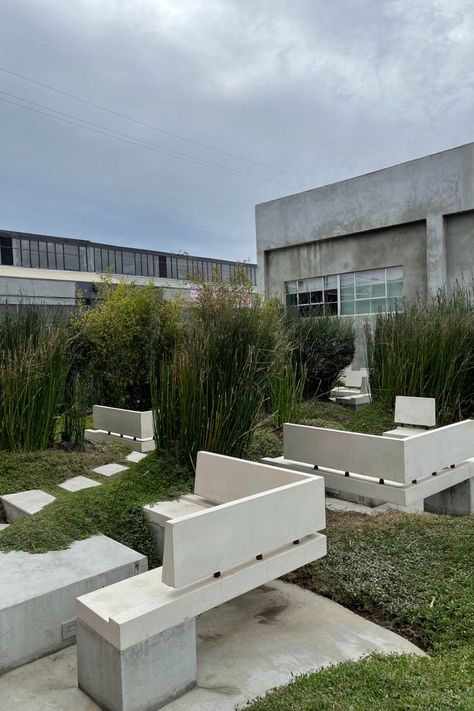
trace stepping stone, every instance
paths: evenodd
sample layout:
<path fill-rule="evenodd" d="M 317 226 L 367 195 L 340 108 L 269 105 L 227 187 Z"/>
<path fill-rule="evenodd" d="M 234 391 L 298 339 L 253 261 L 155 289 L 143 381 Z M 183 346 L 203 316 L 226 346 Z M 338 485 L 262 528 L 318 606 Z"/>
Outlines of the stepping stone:
<path fill-rule="evenodd" d="M 96 473 L 104 476 L 109 477 L 124 471 L 128 469 L 128 467 L 114 463 L 103 465 L 98 467 L 93 470 Z"/>
<path fill-rule="evenodd" d="M 131 452 L 128 456 L 127 454 L 126 460 L 130 462 L 137 463 L 147 456 L 147 454 L 141 452 L 135 451 Z"/>
<path fill-rule="evenodd" d="M 9 527 L 10 524 L 6 523 L 0 523 L 0 533 L 3 529 L 4 530 Z"/>
<path fill-rule="evenodd" d="M 69 479 L 58 485 L 61 488 L 68 491 L 73 492 L 79 491 L 84 489 L 102 485 L 99 482 L 83 476 L 76 476 Z"/>
<path fill-rule="evenodd" d="M 33 515 L 55 500 L 55 497 L 41 490 L 35 489 L 6 495 L 1 497 L 2 502 L 5 510 L 7 521 L 10 523 L 27 516 Z"/>

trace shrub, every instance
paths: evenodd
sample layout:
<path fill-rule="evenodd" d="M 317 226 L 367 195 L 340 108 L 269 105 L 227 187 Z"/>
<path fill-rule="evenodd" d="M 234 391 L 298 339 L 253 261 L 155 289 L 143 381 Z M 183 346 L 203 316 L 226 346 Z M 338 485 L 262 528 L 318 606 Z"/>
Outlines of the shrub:
<path fill-rule="evenodd" d="M 374 333 L 368 327 L 366 332 L 371 387 L 373 398 L 393 408 L 396 395 L 431 397 L 436 398 L 438 424 L 447 424 L 471 415 L 474 408 L 474 312 L 472 304 L 472 291 L 460 287 L 451 296 L 442 290 L 432 302 L 406 304 L 403 312 L 377 315 Z"/>
<path fill-rule="evenodd" d="M 269 409 L 273 416 L 275 427 L 279 428 L 286 422 L 290 422 L 295 418 L 302 401 L 306 375 L 306 370 L 305 366 L 297 366 L 292 356 L 291 349 L 276 357 L 274 365 L 270 370 L 269 375 Z"/>
<path fill-rule="evenodd" d="M 288 325 L 290 336 L 295 348 L 295 356 L 305 369 L 304 388 L 304 396 L 309 399 L 317 396 L 322 399 L 328 399 L 332 387 L 343 369 L 352 362 L 355 350 L 355 340 L 352 322 L 338 317 L 327 314 L 306 316 L 297 313 L 288 313 Z"/>
<path fill-rule="evenodd" d="M 281 315 L 274 303 L 263 305 L 247 280 L 239 272 L 229 285 L 222 282 L 204 283 L 199 286 L 195 303 L 187 315 L 184 340 L 168 365 L 158 362 L 153 380 L 153 392 L 157 449 L 175 451 L 180 459 L 195 458 L 197 451 L 202 449 L 241 457 L 247 449 L 264 400 L 269 372 L 273 364 L 280 331 Z"/>
<path fill-rule="evenodd" d="M 162 290 L 150 284 L 143 286 L 122 281 L 114 285 L 110 279 L 105 279 L 100 286 L 99 302 L 92 310 L 82 312 L 75 325 L 81 335 L 84 360 L 90 362 L 97 389 L 97 399 L 101 404 L 129 409 L 146 410 L 151 408 L 150 381 L 151 361 L 156 357 L 169 362 L 181 329 L 181 305 L 179 301 L 166 301 Z"/>
<path fill-rule="evenodd" d="M 59 414 L 64 401 L 65 386 L 71 367 L 71 361 L 69 357 L 70 340 L 65 324 L 59 321 L 48 323 L 40 313 L 31 309 L 24 308 L 13 315 L 5 315 L 0 321 L 0 449 L 44 450 L 54 438 L 55 418 Z"/>

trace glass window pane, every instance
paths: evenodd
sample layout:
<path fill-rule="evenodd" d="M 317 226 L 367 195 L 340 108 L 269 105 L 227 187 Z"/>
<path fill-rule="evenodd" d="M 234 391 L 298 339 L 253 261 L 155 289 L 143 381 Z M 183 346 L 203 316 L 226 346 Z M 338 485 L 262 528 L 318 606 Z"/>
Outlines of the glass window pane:
<path fill-rule="evenodd" d="M 310 303 L 310 293 L 308 292 L 303 292 L 298 294 L 299 304 L 305 305 Z"/>
<path fill-rule="evenodd" d="M 355 307 L 354 301 L 343 301 L 345 302 L 341 302 L 341 315 L 353 315 L 354 313 L 354 305 Z"/>
<path fill-rule="evenodd" d="M 351 286 L 353 289 L 354 285 L 354 273 L 348 273 L 344 274 L 340 274 L 340 281 L 341 287 L 346 287 Z"/>
<path fill-rule="evenodd" d="M 388 282 L 387 287 L 387 292 L 389 297 L 399 297 L 403 296 L 403 280 L 399 280 L 401 281 L 396 281 Z"/>
<path fill-rule="evenodd" d="M 323 293 L 322 289 L 317 291 L 312 291 L 310 292 L 310 296 L 311 304 L 319 304 L 323 303 Z"/>
<path fill-rule="evenodd" d="M 393 267 L 387 268 L 387 281 L 399 280 L 403 280 L 403 267 L 398 266 L 400 267 Z"/>
<path fill-rule="evenodd" d="M 332 289 L 330 290 L 337 289 L 337 276 L 335 275 L 330 275 L 332 276 L 328 276 L 324 277 L 324 289 L 327 290 Z"/>
<path fill-rule="evenodd" d="M 123 273 L 127 275 L 135 275 L 135 258 L 133 252 L 123 251 L 122 253 L 123 269 Z"/>
<path fill-rule="evenodd" d="M 65 269 L 70 270 L 79 270 L 79 254 L 78 245 L 64 244 L 64 259 Z"/>
<path fill-rule="evenodd" d="M 371 299 L 370 304 L 370 312 L 373 313 L 378 313 L 385 312 L 386 310 L 386 299 L 384 298 L 374 298 L 376 299 Z"/>
<path fill-rule="evenodd" d="M 297 297 L 296 293 L 291 293 L 293 294 L 287 294 L 286 297 L 286 305 L 292 307 L 296 306 L 297 304 Z"/>
<path fill-rule="evenodd" d="M 48 265 L 50 269 L 56 269 L 56 258 L 55 247 L 54 243 L 49 242 L 47 243 L 48 259 Z"/>
<path fill-rule="evenodd" d="M 21 262 L 23 266 L 27 266 L 27 267 L 31 266 L 30 261 L 30 259 L 29 240 L 23 239 L 21 241 Z"/>
<path fill-rule="evenodd" d="M 291 281 L 293 282 L 287 282 L 286 285 L 286 293 L 289 294 L 293 294 L 297 292 L 297 285 L 296 281 Z"/>
<path fill-rule="evenodd" d="M 353 285 L 351 286 L 347 286 L 341 287 L 340 292 L 341 301 L 353 301 L 354 299 L 354 287 Z"/>
<path fill-rule="evenodd" d="M 36 240 L 32 240 L 31 239 L 30 244 L 31 266 L 35 268 L 35 267 L 39 267 L 39 265 L 38 244 Z"/>
<path fill-rule="evenodd" d="M 64 261 L 63 244 L 61 243 L 56 243 L 56 259 L 57 269 L 63 270 L 64 268 Z"/>
<path fill-rule="evenodd" d="M 366 299 L 367 300 L 363 300 L 355 301 L 355 313 L 358 314 L 366 314 L 370 313 L 370 300 Z"/>
<path fill-rule="evenodd" d="M 305 285 L 305 289 L 309 291 L 322 291 L 323 287 L 323 278 L 321 277 L 317 277 L 315 278 L 307 279 L 304 281 Z"/>

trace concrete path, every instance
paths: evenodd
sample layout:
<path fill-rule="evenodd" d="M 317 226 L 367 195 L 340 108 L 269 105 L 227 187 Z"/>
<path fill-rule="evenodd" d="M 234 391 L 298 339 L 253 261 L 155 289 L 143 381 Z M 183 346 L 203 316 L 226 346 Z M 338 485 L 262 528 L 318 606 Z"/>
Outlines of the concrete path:
<path fill-rule="evenodd" d="M 401 637 L 358 616 L 337 604 L 293 585 L 275 581 L 204 614 L 198 619 L 198 687 L 165 707 L 169 711 L 233 711 L 237 705 L 263 694 L 272 687 L 289 682 L 292 676 L 350 659 L 357 659 L 372 652 L 423 654 L 419 649 Z M 77 689 L 75 646 L 13 671 L 0 678 L 0 709 L 11 711 L 95 711 L 99 708 Z"/>

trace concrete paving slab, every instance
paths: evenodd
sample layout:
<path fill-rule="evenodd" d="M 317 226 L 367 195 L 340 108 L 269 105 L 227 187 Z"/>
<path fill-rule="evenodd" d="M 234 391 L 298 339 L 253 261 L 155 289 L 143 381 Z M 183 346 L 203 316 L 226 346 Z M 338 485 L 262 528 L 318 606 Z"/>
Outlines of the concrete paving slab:
<path fill-rule="evenodd" d="M 127 455 L 126 460 L 130 462 L 137 463 L 147 456 L 147 454 L 142 452 L 134 451 Z"/>
<path fill-rule="evenodd" d="M 126 466 L 114 463 L 103 465 L 93 469 L 94 472 L 103 476 L 110 477 L 115 475 L 128 469 L 128 467 Z"/>
<path fill-rule="evenodd" d="M 0 497 L 4 507 L 7 520 L 10 523 L 22 518 L 32 515 L 38 512 L 47 505 L 55 500 L 55 497 L 41 490 L 33 489 L 12 494 L 8 494 Z"/>
<path fill-rule="evenodd" d="M 9 527 L 10 524 L 6 523 L 0 523 L 0 531 L 1 531 Z"/>
<path fill-rule="evenodd" d="M 62 483 L 58 485 L 60 489 L 61 488 L 68 491 L 73 492 L 101 485 L 101 483 L 87 477 L 81 476 L 77 476 L 68 479 Z"/>
<path fill-rule="evenodd" d="M 294 675 L 316 670 L 339 662 L 362 657 L 373 652 L 423 654 L 417 647 L 401 637 L 358 616 L 332 601 L 290 584 L 274 581 L 204 614 L 197 621 L 198 643 L 198 687 L 164 707 L 169 711 L 234 711 L 236 704 L 243 704 L 277 685 L 288 683 Z M 0 707 L 13 711 L 50 711 L 64 709 L 71 711 L 94 711 L 99 708 L 77 688 L 75 648 L 72 647 L 9 673 L 0 678 Z"/>

